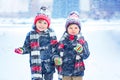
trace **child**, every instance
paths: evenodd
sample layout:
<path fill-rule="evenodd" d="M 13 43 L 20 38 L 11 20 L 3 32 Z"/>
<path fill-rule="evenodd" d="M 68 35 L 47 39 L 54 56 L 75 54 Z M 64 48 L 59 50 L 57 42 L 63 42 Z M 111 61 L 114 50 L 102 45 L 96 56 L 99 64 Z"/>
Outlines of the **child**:
<path fill-rule="evenodd" d="M 27 34 L 23 47 L 17 48 L 15 50 L 16 53 L 21 54 L 29 54 L 30 56 L 30 62 L 31 72 L 32 80 L 43 80 L 44 77 L 44 80 L 53 80 L 53 73 L 55 72 L 55 68 L 54 63 L 53 56 L 56 49 L 55 49 L 57 44 L 57 40 L 53 30 L 50 27 L 50 20 L 49 16 L 44 13 L 48 11 L 47 10 L 46 7 L 41 7 L 41 10 L 39 14 L 35 17 L 34 22 L 33 30 L 32 30 Z"/>
<path fill-rule="evenodd" d="M 65 29 L 66 27 L 66 30 L 63 35 L 60 41 L 59 42 L 58 51 L 59 49 L 59 54 L 60 58 L 58 57 L 57 59 L 57 56 L 54 60 L 56 64 L 57 66 L 58 64 L 57 70 L 58 68 L 59 77 L 60 79 L 62 75 L 62 80 L 84 80 L 82 79 L 84 75 L 85 66 L 83 60 L 88 58 L 90 54 L 88 47 L 88 43 L 87 42 L 84 38 L 81 33 L 81 26 L 80 24 L 78 12 L 75 11 L 71 12 L 66 22 Z"/>

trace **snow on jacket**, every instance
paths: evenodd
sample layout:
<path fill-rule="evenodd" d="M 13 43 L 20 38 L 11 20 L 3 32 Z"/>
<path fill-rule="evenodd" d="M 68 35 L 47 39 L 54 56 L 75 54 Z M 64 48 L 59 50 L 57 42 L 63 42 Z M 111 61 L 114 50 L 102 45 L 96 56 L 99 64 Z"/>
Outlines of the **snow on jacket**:
<path fill-rule="evenodd" d="M 36 32 L 35 29 L 31 30 L 27 35 L 23 46 L 24 53 L 22 54 L 30 54 L 30 65 L 32 73 L 33 74 L 39 75 L 38 74 L 41 76 L 40 74 L 49 73 L 54 73 L 55 71 L 54 62 L 52 56 L 53 58 L 55 51 L 56 53 L 56 49 L 55 49 L 57 44 L 57 40 L 54 32 L 52 29 L 48 28 L 47 30 L 40 32 Z M 38 72 L 38 73 L 36 72 L 37 70 Z"/>
<path fill-rule="evenodd" d="M 62 60 L 63 62 L 61 66 L 62 68 L 62 75 L 65 76 L 83 76 L 84 74 L 85 66 L 83 60 L 88 58 L 90 54 L 88 47 L 88 44 L 86 40 L 85 43 L 81 46 L 83 46 L 83 50 L 81 54 L 77 53 L 74 49 L 75 46 L 78 46 L 76 45 L 81 43 L 78 43 L 78 40 L 82 38 L 84 39 L 84 37 L 80 34 L 79 34 L 75 36 L 74 35 L 74 40 L 70 40 L 70 35 L 69 34 L 65 32 L 62 37 L 60 41 L 59 40 L 59 45 L 60 49 L 59 47 L 59 52 L 60 58 L 62 54 Z M 78 62 L 80 63 L 80 67 L 76 68 L 75 67 L 75 63 L 77 62 L 76 57 L 77 56 L 81 57 L 80 58 Z"/>

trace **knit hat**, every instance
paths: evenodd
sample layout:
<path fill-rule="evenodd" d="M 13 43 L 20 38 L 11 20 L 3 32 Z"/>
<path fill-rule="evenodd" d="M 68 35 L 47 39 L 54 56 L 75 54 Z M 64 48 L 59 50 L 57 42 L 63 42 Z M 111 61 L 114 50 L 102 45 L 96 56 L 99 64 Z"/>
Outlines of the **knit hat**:
<path fill-rule="evenodd" d="M 77 26 L 81 29 L 79 16 L 79 13 L 75 11 L 72 11 L 69 15 L 66 22 L 65 26 L 66 30 L 67 30 L 67 29 L 70 24 L 74 24 L 79 25 Z"/>
<path fill-rule="evenodd" d="M 37 21 L 41 19 L 46 21 L 48 24 L 48 28 L 50 24 L 50 22 L 49 13 L 46 7 L 44 7 L 44 6 L 40 8 L 40 13 L 38 13 L 34 20 L 34 25 L 35 25 Z"/>

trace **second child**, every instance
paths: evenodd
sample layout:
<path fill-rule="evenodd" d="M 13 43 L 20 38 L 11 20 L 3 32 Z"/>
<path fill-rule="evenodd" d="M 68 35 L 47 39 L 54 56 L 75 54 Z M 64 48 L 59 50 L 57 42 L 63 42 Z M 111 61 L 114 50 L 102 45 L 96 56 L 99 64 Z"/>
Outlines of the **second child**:
<path fill-rule="evenodd" d="M 59 79 L 61 78 L 63 80 L 83 80 L 84 72 L 85 69 L 84 60 L 88 58 L 90 54 L 87 41 L 85 40 L 83 35 L 81 33 L 81 28 L 78 12 L 74 11 L 72 12 L 71 12 L 67 19 L 65 27 L 66 29 L 61 39 L 60 38 L 58 49 L 59 53 L 59 57 L 54 59 L 57 66 L 58 71 L 59 75 Z"/>

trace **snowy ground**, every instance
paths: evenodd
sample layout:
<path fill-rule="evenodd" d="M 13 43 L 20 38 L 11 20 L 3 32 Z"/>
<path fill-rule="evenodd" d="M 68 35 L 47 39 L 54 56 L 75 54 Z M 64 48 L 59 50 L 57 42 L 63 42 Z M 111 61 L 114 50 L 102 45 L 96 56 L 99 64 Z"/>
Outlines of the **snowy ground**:
<path fill-rule="evenodd" d="M 90 57 L 86 60 L 85 61 L 86 68 L 85 73 L 84 80 L 120 80 L 120 74 L 119 70 L 120 66 L 120 57 L 119 59 L 120 53 L 119 54 L 120 50 L 120 26 L 119 28 L 120 22 L 118 21 L 107 22 L 103 21 L 89 21 L 89 20 L 87 21 L 82 23 L 82 32 L 88 42 L 90 51 L 91 53 Z M 0 64 L 1 62 L 0 69 L 0 80 L 30 80 L 30 76 L 29 59 L 29 55 L 19 55 L 14 53 L 14 49 L 17 47 L 18 47 L 22 46 L 25 39 L 25 37 L 27 33 L 31 28 L 31 25 L 33 24 L 0 24 Z M 52 28 L 54 29 L 59 40 L 61 36 L 64 31 L 64 20 L 60 20 L 60 23 L 59 20 L 56 22 L 53 20 Z M 55 74 L 54 79 L 55 80 L 57 80 L 57 74 Z"/>

